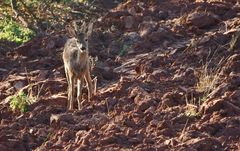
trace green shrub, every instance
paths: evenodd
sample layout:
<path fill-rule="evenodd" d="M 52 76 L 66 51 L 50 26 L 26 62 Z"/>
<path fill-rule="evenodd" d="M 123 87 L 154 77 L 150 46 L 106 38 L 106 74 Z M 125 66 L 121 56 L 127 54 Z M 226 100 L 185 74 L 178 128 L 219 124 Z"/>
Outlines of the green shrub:
<path fill-rule="evenodd" d="M 20 92 L 19 94 L 15 95 L 10 98 L 10 108 L 14 111 L 18 111 L 18 110 L 23 113 L 23 112 L 27 112 L 28 111 L 28 107 L 35 98 L 34 97 L 30 97 L 25 94 L 24 92 Z"/>
<path fill-rule="evenodd" d="M 6 40 L 14 42 L 18 43 L 16 44 L 21 44 L 31 39 L 34 34 L 34 32 L 27 28 L 23 27 L 19 25 L 15 22 L 10 20 L 4 20 L 6 21 L 0 20 L 0 39 Z"/>
<path fill-rule="evenodd" d="M 126 55 L 128 53 L 127 49 L 128 50 L 130 46 L 126 44 L 125 43 L 119 53 L 119 57 L 120 55 L 121 57 Z"/>

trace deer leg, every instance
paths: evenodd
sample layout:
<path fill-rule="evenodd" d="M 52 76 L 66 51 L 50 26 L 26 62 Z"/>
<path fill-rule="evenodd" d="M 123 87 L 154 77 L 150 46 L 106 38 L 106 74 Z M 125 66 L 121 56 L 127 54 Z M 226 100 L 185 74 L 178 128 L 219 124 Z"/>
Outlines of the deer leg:
<path fill-rule="evenodd" d="M 69 88 L 70 92 L 69 90 L 70 99 L 69 102 L 70 100 L 69 105 L 69 110 L 72 110 L 73 108 L 74 97 L 75 91 L 74 87 L 75 79 L 73 75 L 72 74 L 69 80 L 70 85 Z"/>
<path fill-rule="evenodd" d="M 65 67 L 64 66 L 66 76 L 67 84 L 67 100 L 68 98 L 67 106 L 68 110 L 69 109 L 70 101 L 70 91 L 71 93 L 70 86 L 69 73 L 69 72 L 67 68 Z"/>
<path fill-rule="evenodd" d="M 92 81 L 94 89 L 93 90 L 93 94 L 96 95 L 97 91 L 97 77 L 95 77 Z"/>
<path fill-rule="evenodd" d="M 83 79 L 83 77 L 81 77 L 81 78 L 77 80 L 77 96 L 78 106 L 78 110 L 80 110 L 81 109 L 82 95 Z"/>
<path fill-rule="evenodd" d="M 91 78 L 89 69 L 88 69 L 86 74 L 85 75 L 85 79 L 87 83 L 88 93 L 88 100 L 89 102 L 93 94 L 93 88 L 92 79 Z"/>

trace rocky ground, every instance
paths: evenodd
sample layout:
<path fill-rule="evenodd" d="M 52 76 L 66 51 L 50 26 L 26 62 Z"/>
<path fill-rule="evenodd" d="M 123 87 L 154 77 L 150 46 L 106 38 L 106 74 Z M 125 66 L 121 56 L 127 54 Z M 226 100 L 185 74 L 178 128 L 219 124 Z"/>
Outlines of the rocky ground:
<path fill-rule="evenodd" d="M 99 57 L 92 74 L 98 77 L 98 90 L 91 102 L 84 101 L 83 110 L 66 111 L 67 97 L 67 85 L 61 56 L 64 44 L 67 38 L 65 31 L 53 33 L 36 37 L 22 46 L 16 47 L 11 43 L 1 42 L 0 65 L 0 151 L 17 150 L 21 151 L 28 150 L 121 150 L 186 150 L 190 151 L 199 150 L 209 151 L 234 150 L 240 150 L 240 4 L 235 0 L 208 0 L 204 2 L 200 0 L 128 0 L 111 9 L 106 15 L 98 19 L 94 26 L 94 33 L 91 39 L 92 44 L 90 55 Z M 30 105 L 26 113 L 13 112 L 9 106 L 9 98 L 21 90 L 37 96 L 37 102 Z M 84 98 L 87 99 L 87 92 L 84 88 Z"/>

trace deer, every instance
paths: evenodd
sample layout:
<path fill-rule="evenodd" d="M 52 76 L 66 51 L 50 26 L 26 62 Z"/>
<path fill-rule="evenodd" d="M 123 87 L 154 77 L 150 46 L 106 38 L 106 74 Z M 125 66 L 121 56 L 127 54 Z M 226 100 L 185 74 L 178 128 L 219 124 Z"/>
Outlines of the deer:
<path fill-rule="evenodd" d="M 88 101 L 90 101 L 92 97 L 92 96 L 96 94 L 96 88 L 97 78 L 96 76 L 93 80 L 91 77 L 91 71 L 93 67 L 92 62 L 90 59 L 89 52 L 88 43 L 88 39 L 92 33 L 93 27 L 93 23 L 89 23 L 88 26 L 86 22 L 83 22 L 80 29 L 78 27 L 76 22 L 73 22 L 73 26 L 74 28 L 68 26 L 67 30 L 68 32 L 72 37 L 67 40 L 64 46 L 63 55 L 62 55 L 66 77 L 67 83 L 68 83 L 67 94 L 68 99 L 67 108 L 69 110 L 73 110 L 75 91 L 75 83 L 77 83 L 77 94 L 78 110 L 82 109 L 81 108 L 82 98 L 82 91 L 84 83 L 85 81 L 87 86 L 88 94 Z"/>

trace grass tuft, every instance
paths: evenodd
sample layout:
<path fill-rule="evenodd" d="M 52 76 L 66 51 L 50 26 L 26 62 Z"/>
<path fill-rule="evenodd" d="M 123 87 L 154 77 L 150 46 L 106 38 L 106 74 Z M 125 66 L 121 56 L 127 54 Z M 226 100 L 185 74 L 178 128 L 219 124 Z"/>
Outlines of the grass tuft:
<path fill-rule="evenodd" d="M 196 90 L 199 92 L 203 92 L 203 96 L 200 98 L 201 102 L 204 102 L 212 91 L 217 88 L 217 84 L 221 70 L 221 65 L 223 64 L 224 60 L 224 58 L 222 58 L 215 66 L 211 68 L 210 66 L 211 60 L 207 62 L 200 68 L 199 77 L 199 81 L 196 86 Z"/>

